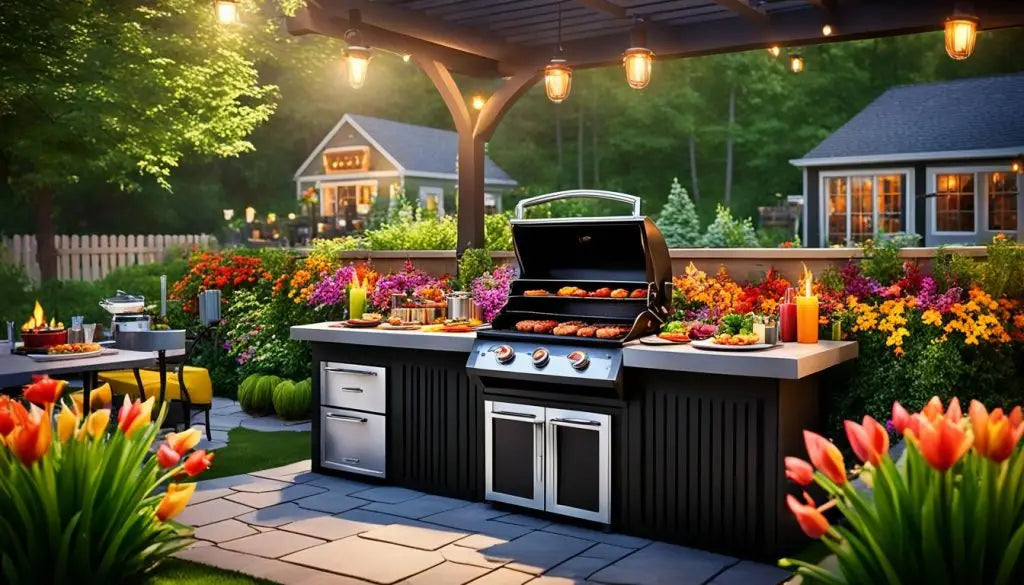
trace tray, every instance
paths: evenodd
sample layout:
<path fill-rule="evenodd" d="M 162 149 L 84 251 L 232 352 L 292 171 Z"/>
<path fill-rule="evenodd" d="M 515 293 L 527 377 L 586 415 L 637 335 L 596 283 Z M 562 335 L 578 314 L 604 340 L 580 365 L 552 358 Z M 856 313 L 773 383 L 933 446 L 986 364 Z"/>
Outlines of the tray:
<path fill-rule="evenodd" d="M 692 341 L 691 346 L 699 349 L 717 351 L 754 351 L 765 350 L 780 347 L 781 343 L 773 345 L 763 343 L 747 345 L 739 345 L 733 346 L 714 343 L 712 339 Z"/>
<path fill-rule="evenodd" d="M 419 330 L 422 326 L 418 324 L 396 325 L 391 325 L 385 322 L 386 323 L 381 323 L 377 328 L 381 330 L 404 331 Z"/>
<path fill-rule="evenodd" d="M 89 358 L 92 357 L 96 357 L 102 354 L 105 350 L 103 348 L 90 352 L 59 354 L 28 354 L 28 357 L 34 360 L 43 362 L 54 361 L 58 361 Z"/>
<path fill-rule="evenodd" d="M 650 335 L 648 336 L 642 337 L 638 340 L 641 344 L 654 346 L 675 345 L 681 345 L 689 343 L 694 340 L 684 341 L 674 341 L 662 338 L 656 335 Z"/>

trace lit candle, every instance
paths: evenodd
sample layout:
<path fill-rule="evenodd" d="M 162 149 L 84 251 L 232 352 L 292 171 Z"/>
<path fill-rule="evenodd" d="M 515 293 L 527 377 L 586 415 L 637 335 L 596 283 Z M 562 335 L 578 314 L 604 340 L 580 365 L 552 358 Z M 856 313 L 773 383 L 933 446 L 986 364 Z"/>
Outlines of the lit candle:
<path fill-rule="evenodd" d="M 817 343 L 819 327 L 819 307 L 818 298 L 812 294 L 812 287 L 813 277 L 810 271 L 804 265 L 803 286 L 805 295 L 796 297 L 797 333 L 797 342 L 802 343 Z"/>
<path fill-rule="evenodd" d="M 350 319 L 360 319 L 365 311 L 366 293 L 365 281 L 361 286 L 357 278 L 354 274 L 351 288 L 349 290 Z"/>

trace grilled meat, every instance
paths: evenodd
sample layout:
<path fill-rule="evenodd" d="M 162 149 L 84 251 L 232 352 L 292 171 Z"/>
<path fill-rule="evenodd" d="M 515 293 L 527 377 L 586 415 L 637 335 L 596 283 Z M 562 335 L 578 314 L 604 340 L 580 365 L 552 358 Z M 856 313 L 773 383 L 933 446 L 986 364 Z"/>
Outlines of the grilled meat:
<path fill-rule="evenodd" d="M 603 339 L 615 339 L 623 336 L 628 333 L 628 328 L 620 326 L 604 326 L 596 330 L 596 337 Z"/>
<path fill-rule="evenodd" d="M 610 298 L 626 298 L 630 295 L 628 290 L 619 288 L 614 290 L 610 293 Z"/>
<path fill-rule="evenodd" d="M 610 297 L 612 291 L 610 288 L 604 287 L 605 288 L 600 288 L 593 292 L 588 296 L 602 298 Z"/>
<path fill-rule="evenodd" d="M 577 331 L 585 324 L 579 321 L 562 322 L 552 330 L 553 334 L 557 336 L 571 336 L 576 335 Z"/>
<path fill-rule="evenodd" d="M 543 289 L 535 289 L 531 290 L 527 290 L 522 293 L 526 296 L 549 296 L 552 294 L 548 291 Z"/>
<path fill-rule="evenodd" d="M 630 298 L 647 298 L 647 291 L 644 289 L 638 289 L 633 290 L 630 294 Z"/>
<path fill-rule="evenodd" d="M 576 336 L 581 337 L 593 337 L 598 329 L 598 327 L 589 325 L 584 325 L 586 326 L 579 327 L 576 333 Z"/>
<path fill-rule="evenodd" d="M 533 332 L 534 326 L 539 322 L 535 320 L 523 320 L 515 323 L 514 327 L 517 331 L 522 332 Z"/>
<path fill-rule="evenodd" d="M 544 334 L 549 333 L 558 325 L 558 321 L 548 320 L 543 320 L 539 321 L 536 321 L 533 328 L 533 333 L 539 333 Z"/>

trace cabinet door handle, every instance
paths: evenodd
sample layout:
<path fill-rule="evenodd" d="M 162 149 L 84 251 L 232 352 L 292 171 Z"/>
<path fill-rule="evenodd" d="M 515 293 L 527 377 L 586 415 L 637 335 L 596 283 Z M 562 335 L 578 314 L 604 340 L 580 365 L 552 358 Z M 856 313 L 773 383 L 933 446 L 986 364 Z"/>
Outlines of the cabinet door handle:
<path fill-rule="evenodd" d="M 325 367 L 324 370 L 328 372 L 332 372 L 368 376 L 376 376 L 379 374 L 374 371 L 363 370 L 346 368 L 339 368 Z"/>
<path fill-rule="evenodd" d="M 347 457 L 344 457 L 340 458 L 340 462 L 352 464 L 359 463 L 360 459 L 358 458 Z"/>
<path fill-rule="evenodd" d="M 566 423 L 579 425 L 594 426 L 600 426 L 603 424 L 599 421 L 596 421 L 584 419 L 572 418 L 554 418 L 549 420 L 552 423 Z"/>
<path fill-rule="evenodd" d="M 518 418 L 531 419 L 537 419 L 536 415 L 527 413 L 514 412 L 510 411 L 493 411 L 492 414 L 505 416 L 509 416 Z"/>
<path fill-rule="evenodd" d="M 361 423 L 365 423 L 369 420 L 366 418 L 351 416 L 335 414 L 327 414 L 326 416 L 327 418 L 344 422 Z"/>
<path fill-rule="evenodd" d="M 341 391 L 345 392 L 356 393 L 362 393 L 365 391 L 361 388 L 355 387 L 343 387 L 342 386 Z"/>

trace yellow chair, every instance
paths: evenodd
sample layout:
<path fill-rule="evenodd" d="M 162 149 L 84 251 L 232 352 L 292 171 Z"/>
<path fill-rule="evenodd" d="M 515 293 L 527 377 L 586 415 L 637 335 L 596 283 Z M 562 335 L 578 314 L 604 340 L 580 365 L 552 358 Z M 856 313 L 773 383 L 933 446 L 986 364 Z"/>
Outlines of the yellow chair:
<path fill-rule="evenodd" d="M 210 425 L 210 410 L 212 406 L 212 381 L 206 368 L 190 366 L 183 366 L 167 372 L 165 393 L 163 399 L 167 401 L 177 401 L 182 404 L 186 425 L 191 424 L 191 414 L 193 410 L 204 411 L 207 435 L 208 439 L 212 440 Z M 160 400 L 160 387 L 159 372 L 154 370 L 129 369 L 101 372 L 98 375 L 99 382 L 108 384 L 115 395 L 127 395 L 133 399 L 155 397 Z M 180 381 L 180 377 L 184 379 L 184 388 Z"/>

